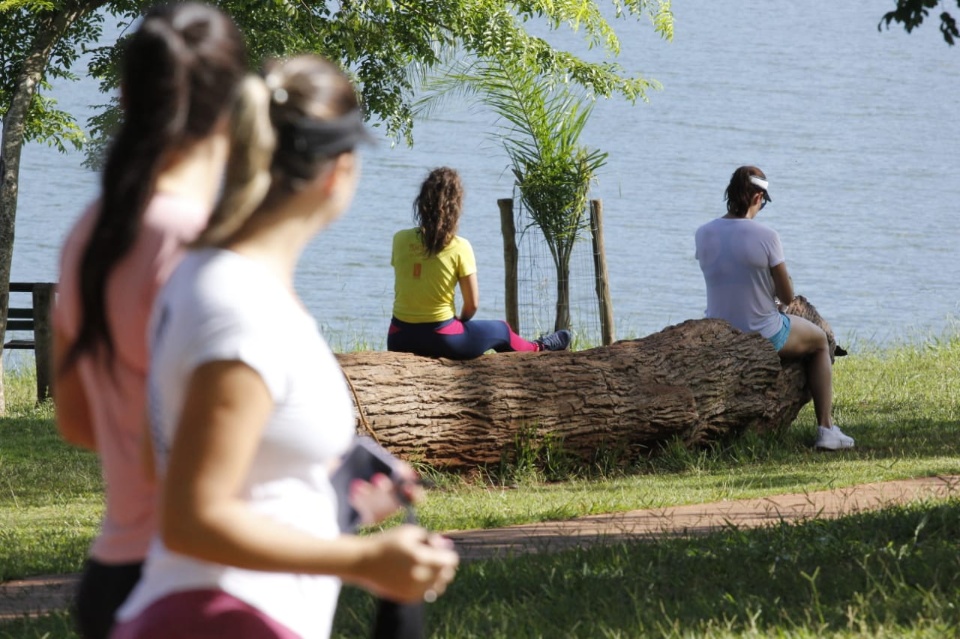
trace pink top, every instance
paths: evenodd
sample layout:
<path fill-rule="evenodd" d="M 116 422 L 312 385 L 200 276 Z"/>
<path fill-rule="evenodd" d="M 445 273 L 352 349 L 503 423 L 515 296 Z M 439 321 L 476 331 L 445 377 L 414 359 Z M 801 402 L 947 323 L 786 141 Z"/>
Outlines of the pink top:
<path fill-rule="evenodd" d="M 105 563 L 131 563 L 143 560 L 155 525 L 155 490 L 153 482 L 147 479 L 141 464 L 141 444 L 144 433 L 145 389 L 148 360 L 147 326 L 156 294 L 182 255 L 184 243 L 197 235 L 206 223 L 209 213 L 203 203 L 177 195 L 158 193 L 153 198 L 145 212 L 140 234 L 132 249 L 115 267 L 109 279 L 106 299 L 107 315 L 115 350 L 113 363 L 92 355 L 84 355 L 78 362 L 80 377 L 86 394 L 106 488 L 106 507 L 101 530 L 90 551 L 91 557 Z M 98 203 L 94 203 L 85 212 L 68 235 L 61 256 L 57 302 L 53 312 L 53 325 L 71 342 L 77 335 L 80 322 L 79 265 L 98 211 Z"/>

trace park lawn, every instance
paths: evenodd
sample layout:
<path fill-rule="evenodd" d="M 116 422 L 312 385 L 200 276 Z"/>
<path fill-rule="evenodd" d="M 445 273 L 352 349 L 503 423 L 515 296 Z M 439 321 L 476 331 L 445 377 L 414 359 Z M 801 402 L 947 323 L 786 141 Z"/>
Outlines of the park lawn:
<path fill-rule="evenodd" d="M 935 638 L 958 636 L 960 625 L 960 499 L 922 503 L 843 518 L 752 530 L 729 530 L 690 539 L 673 538 L 566 551 L 562 553 L 480 561 L 464 564 L 445 595 L 426 608 L 426 623 L 430 637 L 511 639 L 572 637 L 593 638 L 671 638 L 848 637 Z M 353 588 L 343 589 L 332 636 L 357 639 L 370 636 L 375 605 L 369 595 Z M 65 613 L 0 623 L 0 639 L 76 639 Z"/>
<path fill-rule="evenodd" d="M 450 593 L 430 608 L 430 629 L 436 637 L 829 636 L 946 636 L 957 633 L 959 507 L 955 499 L 849 518 L 762 531 L 730 531 L 692 540 L 668 540 L 570 552 L 557 555 L 476 562 L 464 567 Z M 813 452 L 813 411 L 807 406 L 787 434 L 763 437 L 750 435 L 728 444 L 691 452 L 672 444 L 658 456 L 627 462 L 601 454 L 591 466 L 575 465 L 556 447 L 536 441 L 522 441 L 514 457 L 470 479 L 428 471 L 438 485 L 420 509 L 423 524 L 437 530 L 483 528 L 617 511 L 837 488 L 867 482 L 960 472 L 960 336 L 882 350 L 864 350 L 836 362 L 834 414 L 842 428 L 857 439 L 857 449 L 836 454 Z M 101 511 L 99 470 L 93 455 L 65 447 L 56 437 L 49 406 L 36 409 L 23 401 L 10 417 L 0 420 L 0 579 L 79 569 Z M 366 595 L 347 589 L 337 622 L 337 636 L 365 636 L 371 605 Z M 0 624 L 0 637 L 64 637 L 64 617 L 55 615 L 40 620 Z"/>
<path fill-rule="evenodd" d="M 628 468 L 613 468 L 613 462 L 600 456 L 590 469 L 571 462 L 547 443 L 522 442 L 519 453 L 502 467 L 488 469 L 486 481 L 467 481 L 447 475 L 434 476 L 440 487 L 420 509 L 423 520 L 439 531 L 491 527 L 629 510 L 822 490 L 872 482 L 960 472 L 960 336 L 885 350 L 870 350 L 836 360 L 834 412 L 837 423 L 858 442 L 854 450 L 835 453 L 814 452 L 815 421 L 811 404 L 805 407 L 790 430 L 780 435 L 747 435 L 731 443 L 693 451 L 671 444 L 662 454 L 632 462 Z"/>
<path fill-rule="evenodd" d="M 917 504 L 830 521 L 820 521 L 755 530 L 729 530 L 702 537 L 639 542 L 499 560 L 478 561 L 463 566 L 447 593 L 429 608 L 428 625 L 433 637 L 469 638 L 638 637 L 956 637 L 960 628 L 960 535 L 960 500 L 954 499 L 938 504 Z M 357 638 L 368 636 L 372 618 L 370 597 L 350 588 L 342 596 L 333 636 Z"/>

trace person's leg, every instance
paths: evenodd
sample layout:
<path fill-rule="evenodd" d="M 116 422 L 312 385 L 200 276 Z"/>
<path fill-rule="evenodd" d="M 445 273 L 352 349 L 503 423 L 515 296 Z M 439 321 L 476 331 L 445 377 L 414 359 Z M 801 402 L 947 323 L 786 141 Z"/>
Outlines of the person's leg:
<path fill-rule="evenodd" d="M 107 639 L 114 624 L 114 616 L 117 610 L 124 602 L 140 578 L 142 563 L 114 565 L 100 563 L 88 558 L 83 571 L 72 610 L 78 634 L 84 639 Z"/>
<path fill-rule="evenodd" d="M 786 343 L 779 351 L 780 356 L 786 358 L 800 358 L 809 357 L 806 367 L 808 384 L 813 398 L 815 412 L 819 425 L 826 427 L 832 426 L 832 365 L 829 354 L 827 337 L 823 330 L 811 322 L 798 316 L 790 315 L 791 327 Z"/>
<path fill-rule="evenodd" d="M 790 315 L 791 326 L 786 342 L 779 352 L 781 356 L 789 358 L 808 357 L 806 368 L 808 382 L 814 402 L 815 411 L 818 422 L 816 448 L 836 450 L 854 447 L 855 441 L 842 432 L 832 421 L 832 366 L 826 334 L 814 324 L 797 316 Z"/>
<path fill-rule="evenodd" d="M 448 344 L 458 354 L 449 356 L 458 359 L 472 359 L 491 349 L 500 352 L 530 352 L 567 350 L 572 340 L 572 332 L 568 330 L 561 330 L 533 341 L 526 340 L 514 332 L 506 321 L 499 320 L 471 320 L 465 323 L 460 323 L 463 332 L 448 339 Z"/>
<path fill-rule="evenodd" d="M 473 359 L 492 349 L 498 352 L 507 352 L 518 351 L 535 352 L 539 350 L 538 344 L 525 340 L 514 333 L 506 322 L 498 320 L 471 320 L 467 322 L 461 322 L 457 321 L 444 329 L 436 331 L 442 336 L 449 349 L 448 358 L 463 360 Z"/>
<path fill-rule="evenodd" d="M 542 349 L 541 345 L 537 342 L 524 339 L 514 332 L 506 321 L 494 320 L 488 323 L 493 325 L 495 331 L 505 331 L 506 336 L 506 340 L 502 345 L 493 347 L 498 352 L 536 352 Z"/>
<path fill-rule="evenodd" d="M 402 322 L 393 317 L 388 334 L 387 345 L 388 351 L 409 353 L 427 357 L 447 357 L 444 340 L 437 334 L 437 330 L 449 325 L 454 319 L 447 322 L 418 324 Z"/>
<path fill-rule="evenodd" d="M 489 350 L 500 352 L 536 352 L 542 350 L 562 350 L 569 347 L 571 336 L 570 331 L 560 331 L 536 341 L 525 340 L 514 332 L 504 320 L 473 320 L 462 322 L 456 318 L 438 323 L 410 324 L 393 318 L 388 335 L 387 346 L 389 351 L 406 352 L 429 357 L 442 357 L 458 360 L 474 359 Z"/>
<path fill-rule="evenodd" d="M 392 319 L 388 329 L 387 344 L 387 350 L 394 352 L 404 352 L 402 347 L 403 343 L 402 328 L 397 324 L 395 319 Z"/>

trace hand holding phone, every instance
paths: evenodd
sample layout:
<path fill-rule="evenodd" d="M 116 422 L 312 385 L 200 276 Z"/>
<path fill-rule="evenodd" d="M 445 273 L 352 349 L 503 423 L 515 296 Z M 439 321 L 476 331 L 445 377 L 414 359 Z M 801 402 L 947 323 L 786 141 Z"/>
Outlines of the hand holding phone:
<path fill-rule="evenodd" d="M 416 478 L 406 465 L 368 437 L 356 437 L 353 445 L 331 476 L 331 482 L 338 496 L 338 517 L 341 531 L 352 531 L 362 524 L 373 523 L 390 515 L 402 506 L 409 506 L 411 485 L 417 482 Z"/>

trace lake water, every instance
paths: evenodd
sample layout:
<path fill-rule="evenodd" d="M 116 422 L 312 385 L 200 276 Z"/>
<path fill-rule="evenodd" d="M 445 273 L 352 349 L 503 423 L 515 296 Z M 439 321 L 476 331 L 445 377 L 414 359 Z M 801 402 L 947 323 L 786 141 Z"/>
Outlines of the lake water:
<path fill-rule="evenodd" d="M 657 39 L 647 23 L 619 23 L 624 45 L 620 61 L 628 70 L 662 82 L 663 90 L 649 93 L 649 102 L 631 105 L 620 99 L 598 103 L 582 142 L 610 153 L 591 196 L 603 200 L 608 260 L 617 336 L 641 336 L 703 313 L 705 302 L 703 280 L 693 254 L 693 233 L 700 224 L 724 213 L 723 191 L 734 167 L 755 163 L 768 174 L 773 201 L 758 218 L 780 232 L 796 291 L 811 300 L 834 327 L 841 342 L 886 342 L 954 331 L 960 310 L 958 243 L 960 195 L 956 143 L 960 136 L 960 48 L 945 45 L 932 21 L 910 36 L 900 30 L 878 33 L 876 23 L 893 2 L 797 3 L 786 0 L 752 0 L 744 2 L 675 3 L 676 33 L 672 44 Z M 461 232 L 476 248 L 482 292 L 480 318 L 503 316 L 503 265 L 497 199 L 513 194 L 507 162 L 491 115 L 464 105 L 417 124 L 415 149 L 383 142 L 364 154 L 363 176 L 352 210 L 314 243 L 298 272 L 298 289 L 336 347 L 361 341 L 382 349 L 392 301 L 392 273 L 389 262 L 392 233 L 411 224 L 411 203 L 422 179 L 433 166 L 450 165 L 462 171 L 468 193 Z M 44 280 L 55 278 L 57 249 L 74 218 L 97 191 L 96 175 L 81 168 L 82 156 L 31 144 L 23 153 L 13 279 Z M 105 102 L 93 80 L 58 85 L 53 96 L 85 121 L 90 105 Z"/>

